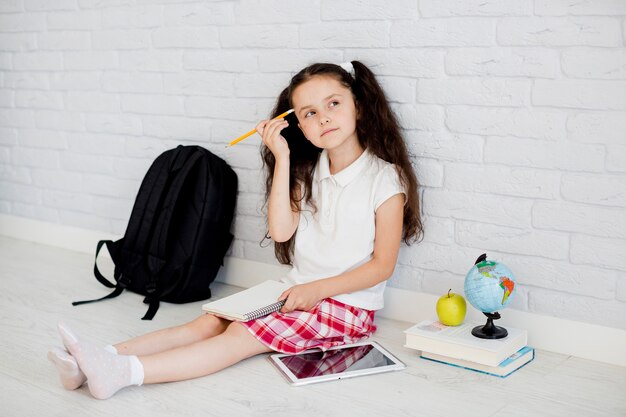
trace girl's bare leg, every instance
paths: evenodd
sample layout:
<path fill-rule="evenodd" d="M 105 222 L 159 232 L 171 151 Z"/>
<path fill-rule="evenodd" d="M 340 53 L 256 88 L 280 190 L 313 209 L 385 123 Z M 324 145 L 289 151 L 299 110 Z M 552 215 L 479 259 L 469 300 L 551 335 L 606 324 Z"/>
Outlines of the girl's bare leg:
<path fill-rule="evenodd" d="M 171 350 L 151 355 L 139 357 L 144 369 L 144 383 L 155 383 L 177 381 L 195 378 L 211 374 L 257 354 L 271 352 L 269 348 L 256 339 L 245 327 L 237 323 L 231 323 L 225 331 L 217 336 Z"/>
<path fill-rule="evenodd" d="M 149 333 L 115 345 L 114 345 L 119 355 L 150 355 L 195 343 L 202 340 L 216 336 L 224 332 L 231 322 L 213 315 L 207 314 L 203 314 L 194 320 L 182 325 L 168 328 Z"/>

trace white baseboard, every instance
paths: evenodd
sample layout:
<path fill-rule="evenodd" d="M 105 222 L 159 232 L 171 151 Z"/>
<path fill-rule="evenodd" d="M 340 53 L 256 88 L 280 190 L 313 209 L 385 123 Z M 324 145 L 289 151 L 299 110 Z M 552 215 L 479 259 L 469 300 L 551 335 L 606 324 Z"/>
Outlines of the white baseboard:
<path fill-rule="evenodd" d="M 626 330 L 573 321 L 511 309 L 507 309 L 498 324 L 528 329 L 528 344 L 539 349 L 622 366 L 626 366 Z M 105 233 L 7 215 L 0 214 L 0 235 L 86 253 L 94 254 L 97 241 L 104 239 L 116 240 L 120 237 Z M 438 296 L 388 287 L 385 293 L 385 308 L 377 314 L 383 317 L 413 323 L 435 316 L 435 306 Z M 249 287 L 264 280 L 283 276 L 287 271 L 285 267 L 232 257 L 228 257 L 217 278 L 221 282 L 242 287 Z M 485 319 L 479 312 L 472 309 L 468 313 L 468 319 L 481 322 Z"/>
<path fill-rule="evenodd" d="M 46 222 L 20 217 L 0 214 L 0 235 L 75 251 L 80 252 L 95 254 L 96 245 L 98 241 L 107 239 L 116 240 L 121 237 L 103 232 Z M 104 250 L 103 254 L 108 251 Z"/>

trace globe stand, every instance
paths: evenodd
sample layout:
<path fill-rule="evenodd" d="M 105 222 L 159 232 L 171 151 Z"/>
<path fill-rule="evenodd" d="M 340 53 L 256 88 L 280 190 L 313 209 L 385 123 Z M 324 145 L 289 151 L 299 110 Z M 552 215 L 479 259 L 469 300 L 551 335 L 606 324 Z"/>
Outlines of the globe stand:
<path fill-rule="evenodd" d="M 486 339 L 500 339 L 505 337 L 508 335 L 508 331 L 505 328 L 494 325 L 493 320 L 502 318 L 498 312 L 490 313 L 482 312 L 487 318 L 487 323 L 483 326 L 478 326 L 474 327 L 472 331 L 472 335 L 479 338 Z"/>

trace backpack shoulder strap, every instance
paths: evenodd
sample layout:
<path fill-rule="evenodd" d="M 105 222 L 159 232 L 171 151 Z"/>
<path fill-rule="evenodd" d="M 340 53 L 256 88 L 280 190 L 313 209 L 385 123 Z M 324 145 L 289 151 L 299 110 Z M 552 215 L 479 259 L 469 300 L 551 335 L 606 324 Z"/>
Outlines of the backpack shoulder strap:
<path fill-rule="evenodd" d="M 158 298 L 154 298 L 156 299 L 151 299 L 148 301 L 144 301 L 144 303 L 148 303 L 149 307 L 145 314 L 142 318 L 142 320 L 152 320 L 154 317 L 160 306 L 160 302 Z"/>
<path fill-rule="evenodd" d="M 109 294 L 103 297 L 97 299 L 78 301 L 72 302 L 72 306 L 76 306 L 84 304 L 92 303 L 100 301 L 107 299 L 114 298 L 120 295 L 124 290 L 124 288 L 120 286 L 118 286 Z"/>
<path fill-rule="evenodd" d="M 100 283 L 109 288 L 114 288 L 113 292 L 103 297 L 96 299 L 72 302 L 72 305 L 75 306 L 99 301 L 111 298 L 115 298 L 123 292 L 124 288 L 119 282 L 116 284 L 111 283 L 108 279 L 105 278 L 98 268 L 97 261 L 98 255 L 103 245 L 107 244 L 107 248 L 113 256 L 113 248 L 114 242 L 111 240 L 102 240 L 98 242 L 95 256 L 94 269 L 94 274 L 96 278 Z"/>
<path fill-rule="evenodd" d="M 96 278 L 100 283 L 109 288 L 114 288 L 116 285 L 112 283 L 107 279 L 103 275 L 98 269 L 97 260 L 100 251 L 103 245 L 106 244 L 110 254 L 112 253 L 112 249 L 111 245 L 113 244 L 113 240 L 102 240 L 98 242 L 96 251 L 95 255 L 94 268 L 94 274 Z"/>

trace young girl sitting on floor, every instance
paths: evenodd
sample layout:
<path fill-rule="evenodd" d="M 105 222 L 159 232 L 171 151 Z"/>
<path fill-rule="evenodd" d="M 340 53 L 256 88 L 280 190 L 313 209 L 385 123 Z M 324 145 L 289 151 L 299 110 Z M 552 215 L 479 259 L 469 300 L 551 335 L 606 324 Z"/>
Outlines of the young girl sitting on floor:
<path fill-rule="evenodd" d="M 55 363 L 65 389 L 77 389 L 87 380 L 91 395 L 104 400 L 125 386 L 184 380 L 211 374 L 251 356 L 272 351 L 296 353 L 313 348 L 325 349 L 369 337 L 374 331 L 374 312 L 383 307 L 383 294 L 387 279 L 392 275 L 402 239 L 408 244 L 422 236 L 416 180 L 399 127 L 382 90 L 371 71 L 357 60 L 340 65 L 315 63 L 296 74 L 277 100 L 273 117 L 293 107 L 298 126 L 291 126 L 283 119 L 264 120 L 256 126 L 264 142 L 262 152 L 267 170 L 266 189 L 269 236 L 275 243 L 275 252 L 279 262 L 293 265 L 287 277 L 295 284 L 279 297 L 286 302 L 281 311 L 250 322 L 232 322 L 207 313 L 186 324 L 150 333 L 113 346 L 100 347 L 78 339 L 66 325 L 58 325 L 65 349 L 53 348 L 47 356 Z"/>

